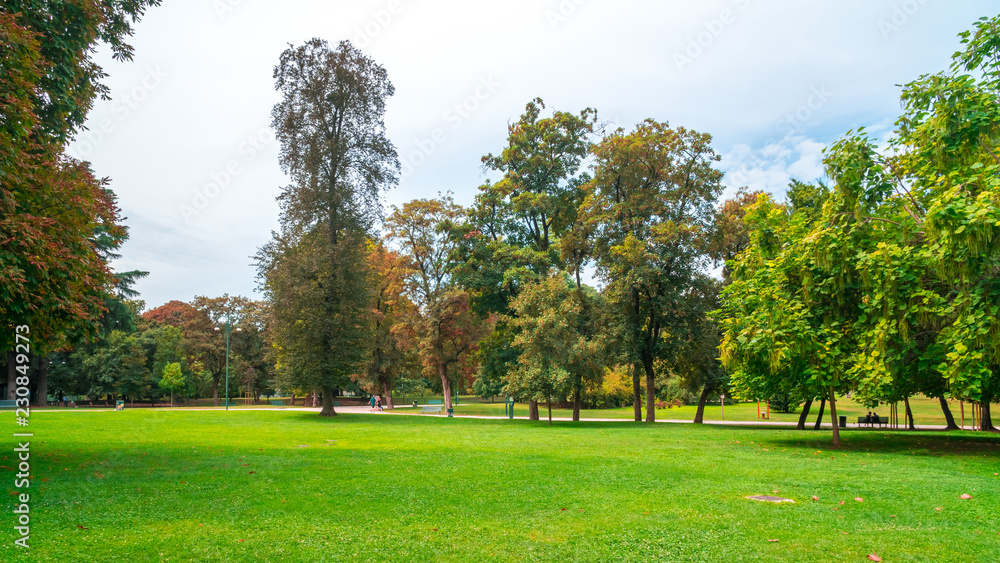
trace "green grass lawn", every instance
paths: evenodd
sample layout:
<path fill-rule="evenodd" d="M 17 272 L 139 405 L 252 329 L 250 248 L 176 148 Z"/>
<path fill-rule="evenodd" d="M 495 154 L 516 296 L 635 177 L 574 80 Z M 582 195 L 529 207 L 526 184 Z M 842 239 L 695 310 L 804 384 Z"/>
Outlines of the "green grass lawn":
<path fill-rule="evenodd" d="M 12 525 L 0 528 L 0 561 L 532 561 L 864 561 L 874 551 L 886 561 L 997 561 L 1000 543 L 1000 435 L 975 433 L 848 431 L 840 451 L 829 450 L 829 432 L 676 424 L 564 423 L 398 416 L 342 415 L 332 420 L 293 410 L 84 412 L 37 412 L 32 415 L 32 548 L 30 558 L 13 547 Z M 13 491 L 13 445 L 0 452 L 7 490 Z M 797 503 L 777 505 L 748 501 L 744 496 L 777 492 Z M 13 495 L 4 502 L 5 522 L 12 522 Z M 0 421 L 13 429 L 13 413 L 3 412 Z"/>

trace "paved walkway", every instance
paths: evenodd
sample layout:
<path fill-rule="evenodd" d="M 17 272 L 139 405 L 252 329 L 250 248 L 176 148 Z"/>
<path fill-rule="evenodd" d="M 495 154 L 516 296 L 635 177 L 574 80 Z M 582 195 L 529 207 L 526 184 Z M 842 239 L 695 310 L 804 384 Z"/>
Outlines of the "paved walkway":
<path fill-rule="evenodd" d="M 737 421 L 715 420 L 704 420 L 704 424 L 728 426 L 750 426 L 795 428 L 798 422 L 762 421 Z M 405 412 L 413 406 L 398 406 L 394 410 L 376 414 L 387 414 L 411 416 L 429 416 L 414 412 Z M 616 418 L 586 418 L 580 417 L 580 422 L 634 422 L 634 419 Z M 466 415 L 456 413 L 454 418 L 465 418 L 503 420 L 508 419 L 508 416 Z M 338 412 L 363 413 L 371 414 L 369 407 L 337 407 Z M 693 424 L 693 420 L 668 419 L 658 419 L 654 422 L 661 423 Z M 941 425 L 915 425 L 916 430 L 944 430 L 947 426 Z M 552 417 L 552 421 L 572 421 L 572 417 Z M 515 416 L 514 419 L 521 420 L 530 420 L 524 416 Z M 862 428 L 867 429 L 867 427 L 859 427 L 855 425 L 849 425 L 848 429 Z M 832 428 L 830 423 L 824 423 L 821 427 Z M 807 423 L 807 428 L 813 428 L 814 422 Z M 542 421 L 548 420 L 548 416 L 539 416 Z M 444 417 L 443 415 L 428 415 Z"/>

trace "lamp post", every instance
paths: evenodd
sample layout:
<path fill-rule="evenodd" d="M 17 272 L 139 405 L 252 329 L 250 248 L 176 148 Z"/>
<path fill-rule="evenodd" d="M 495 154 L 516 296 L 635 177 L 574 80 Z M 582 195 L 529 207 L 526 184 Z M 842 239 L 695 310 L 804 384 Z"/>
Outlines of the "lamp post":
<path fill-rule="evenodd" d="M 229 378 L 229 355 L 230 345 L 231 323 L 231 315 L 227 312 L 225 329 L 226 345 L 226 379 L 225 390 L 226 394 L 225 401 L 225 410 L 228 411 L 229 403 L 229 388 L 228 384 Z M 235 332 L 241 332 L 241 328 L 237 327 Z M 215 327 L 215 331 L 219 331 L 219 327 Z"/>

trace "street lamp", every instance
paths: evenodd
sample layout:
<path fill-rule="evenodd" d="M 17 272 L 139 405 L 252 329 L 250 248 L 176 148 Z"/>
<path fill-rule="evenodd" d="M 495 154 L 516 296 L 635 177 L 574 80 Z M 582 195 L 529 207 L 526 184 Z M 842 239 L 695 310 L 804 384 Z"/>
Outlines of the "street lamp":
<path fill-rule="evenodd" d="M 229 376 L 229 356 L 230 344 L 231 322 L 231 315 L 227 313 L 225 329 L 226 343 L 226 399 L 225 410 L 228 411 L 229 403 L 229 388 L 228 384 Z M 241 328 L 237 327 L 234 331 L 241 332 Z M 219 327 L 215 327 L 215 331 L 220 331 Z"/>

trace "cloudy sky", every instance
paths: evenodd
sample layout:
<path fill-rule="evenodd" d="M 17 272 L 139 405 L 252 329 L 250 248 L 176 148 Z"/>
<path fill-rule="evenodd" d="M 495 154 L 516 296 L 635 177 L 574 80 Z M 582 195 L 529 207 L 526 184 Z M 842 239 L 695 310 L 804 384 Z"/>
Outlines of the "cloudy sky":
<path fill-rule="evenodd" d="M 885 136 L 899 113 L 899 84 L 945 69 L 959 45 L 956 35 L 982 16 L 996 14 L 996 2 L 972 0 L 699 0 L 508 0 L 501 2 L 434 0 L 166 0 L 135 27 L 133 62 L 115 63 L 103 49 L 95 56 L 107 72 L 113 100 L 98 103 L 71 150 L 112 181 L 131 234 L 115 269 L 151 271 L 138 287 L 148 307 L 201 295 L 239 294 L 258 297 L 252 256 L 277 228 L 276 194 L 287 181 L 278 167 L 278 147 L 269 128 L 271 108 L 277 100 L 271 74 L 282 50 L 316 36 L 335 43 L 348 38 L 386 68 L 396 88 L 386 116 L 389 137 L 398 148 L 405 173 L 397 188 L 385 194 L 386 206 L 451 190 L 459 202 L 468 205 L 485 179 L 479 157 L 503 149 L 508 122 L 516 120 L 530 99 L 541 96 L 549 107 L 570 112 L 594 106 L 602 120 L 626 128 L 648 117 L 712 134 L 730 189 L 744 185 L 781 194 L 790 177 L 808 181 L 822 177 L 822 148 L 860 125 Z"/>

